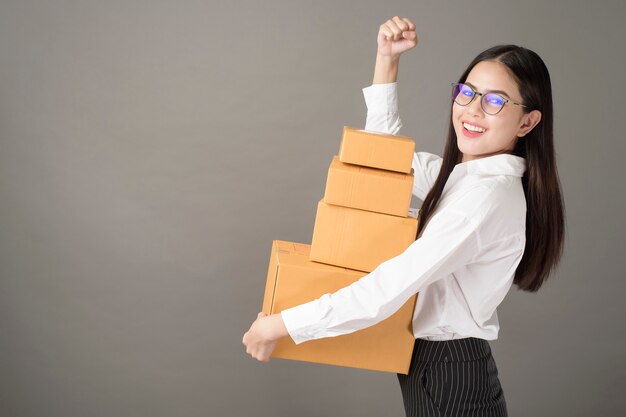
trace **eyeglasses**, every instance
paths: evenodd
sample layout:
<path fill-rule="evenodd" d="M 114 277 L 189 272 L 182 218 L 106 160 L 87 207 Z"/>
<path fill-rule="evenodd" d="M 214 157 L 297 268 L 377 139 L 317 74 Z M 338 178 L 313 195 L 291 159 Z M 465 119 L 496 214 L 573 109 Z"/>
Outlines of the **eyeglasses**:
<path fill-rule="evenodd" d="M 466 106 L 470 104 L 477 95 L 481 96 L 481 107 L 484 112 L 490 115 L 496 115 L 501 111 L 505 104 L 510 103 L 525 107 L 529 107 L 520 103 L 514 102 L 511 100 L 507 99 L 496 93 L 480 93 L 476 91 L 468 85 L 461 83 L 451 83 L 452 87 L 452 99 L 458 104 L 462 106 Z"/>

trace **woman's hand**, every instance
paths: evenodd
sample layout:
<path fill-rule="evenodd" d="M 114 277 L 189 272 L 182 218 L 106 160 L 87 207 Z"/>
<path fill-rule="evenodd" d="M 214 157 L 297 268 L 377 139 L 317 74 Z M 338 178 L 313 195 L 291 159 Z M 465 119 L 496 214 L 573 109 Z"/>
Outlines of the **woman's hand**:
<path fill-rule="evenodd" d="M 268 316 L 262 312 L 260 312 L 248 331 L 243 335 L 242 343 L 247 347 L 246 352 L 256 359 L 262 362 L 269 362 L 272 353 L 275 347 L 276 343 L 279 339 L 288 335 L 288 333 L 280 314 L 275 314 Z"/>
<path fill-rule="evenodd" d="M 404 52 L 415 47 L 418 41 L 415 29 L 416 25 L 407 18 L 402 18 L 395 16 L 388 20 L 380 26 L 377 39 L 378 45 L 378 55 L 392 58 L 396 58 Z"/>
<path fill-rule="evenodd" d="M 415 25 L 407 18 L 401 18 L 395 16 L 380 26 L 377 40 L 378 46 L 373 80 L 373 84 L 377 84 L 392 83 L 397 81 L 399 60 L 401 54 L 417 45 L 417 36 L 415 32 Z"/>

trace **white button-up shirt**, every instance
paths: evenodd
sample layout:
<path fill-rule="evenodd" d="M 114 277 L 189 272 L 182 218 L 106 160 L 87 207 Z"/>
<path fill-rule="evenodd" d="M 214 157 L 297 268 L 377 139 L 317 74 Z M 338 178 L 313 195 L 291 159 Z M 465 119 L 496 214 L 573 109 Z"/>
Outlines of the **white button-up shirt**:
<path fill-rule="evenodd" d="M 317 299 L 282 311 L 282 317 L 290 336 L 296 344 L 310 340 L 347 334 L 374 325 L 396 312 L 410 297 L 418 292 L 412 324 L 415 337 L 430 340 L 446 340 L 473 337 L 489 340 L 497 339 L 499 326 L 496 308 L 502 302 L 512 285 L 515 272 L 525 249 L 526 202 L 521 180 L 526 167 L 524 158 L 509 154 L 500 154 L 457 164 L 447 180 L 439 203 L 420 238 L 413 242 L 403 253 L 380 264 L 377 268 L 354 283 L 335 292 L 325 294 Z M 368 110 L 365 130 L 396 134 L 402 125 L 398 112 L 396 82 L 385 84 L 375 84 L 362 89 Z M 423 200 L 436 180 L 443 158 L 427 152 L 415 152 L 413 160 L 414 176 L 413 194 Z"/>

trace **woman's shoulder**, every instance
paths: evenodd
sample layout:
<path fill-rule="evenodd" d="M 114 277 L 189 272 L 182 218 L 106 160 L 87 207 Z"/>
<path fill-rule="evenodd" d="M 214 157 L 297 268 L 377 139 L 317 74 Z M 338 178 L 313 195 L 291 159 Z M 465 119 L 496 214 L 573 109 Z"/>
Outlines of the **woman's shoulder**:
<path fill-rule="evenodd" d="M 480 187 L 484 189 L 483 193 L 486 193 L 493 204 L 494 209 L 504 210 L 512 215 L 521 215 L 525 216 L 526 212 L 526 202 L 525 195 L 522 183 L 518 177 L 503 175 L 484 177 L 479 180 Z"/>
<path fill-rule="evenodd" d="M 476 208 L 472 215 L 481 223 L 481 234 L 484 241 L 495 241 L 508 236 L 524 236 L 526 223 L 526 202 L 521 181 L 513 181 L 497 177 L 483 178 L 473 190 L 475 200 L 480 202 L 480 206 Z"/>

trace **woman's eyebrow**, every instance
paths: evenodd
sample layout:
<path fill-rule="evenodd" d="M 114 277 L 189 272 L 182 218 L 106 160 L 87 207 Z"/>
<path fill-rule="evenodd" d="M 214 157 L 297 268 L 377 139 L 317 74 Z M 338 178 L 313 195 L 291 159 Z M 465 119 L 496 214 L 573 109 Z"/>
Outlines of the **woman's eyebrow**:
<path fill-rule="evenodd" d="M 498 93 L 503 95 L 507 97 L 508 99 L 512 99 L 511 98 L 505 91 L 499 90 L 489 90 L 488 92 Z M 466 81 L 465 84 L 469 85 L 470 86 L 476 90 L 478 90 L 478 88 L 474 85 L 471 83 Z"/>

